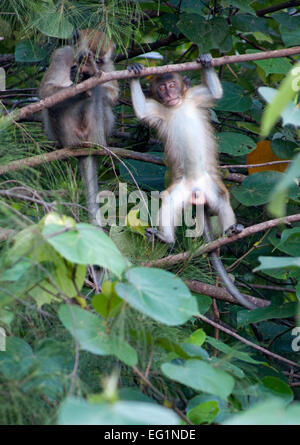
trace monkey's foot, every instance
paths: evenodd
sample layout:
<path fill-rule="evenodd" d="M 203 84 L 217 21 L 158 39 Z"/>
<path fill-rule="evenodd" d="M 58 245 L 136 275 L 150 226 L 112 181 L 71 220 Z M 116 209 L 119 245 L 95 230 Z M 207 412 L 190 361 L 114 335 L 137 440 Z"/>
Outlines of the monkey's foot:
<path fill-rule="evenodd" d="M 153 242 L 157 233 L 157 228 L 151 227 L 145 229 L 145 233 L 146 237 L 149 242 Z"/>
<path fill-rule="evenodd" d="M 138 63 L 134 63 L 132 64 L 127 67 L 128 71 L 133 71 L 135 75 L 140 75 L 141 71 L 145 68 L 144 67 L 142 64 Z"/>
<path fill-rule="evenodd" d="M 225 231 L 225 235 L 229 237 L 233 236 L 234 235 L 238 234 L 244 230 L 244 226 L 243 225 L 239 223 L 236 223 L 232 225 Z"/>
<path fill-rule="evenodd" d="M 145 233 L 146 237 L 149 242 L 154 242 L 156 239 L 166 244 L 168 244 L 169 248 L 168 249 L 168 253 L 170 253 L 173 249 L 175 244 L 175 240 L 173 239 L 166 239 L 162 233 L 156 228 L 152 227 L 154 228 L 146 228 Z"/>
<path fill-rule="evenodd" d="M 202 68 L 210 68 L 212 65 L 212 61 L 213 59 L 210 53 L 206 53 L 208 54 L 201 54 L 196 60 L 197 63 L 202 63 L 200 64 L 204 67 Z"/>

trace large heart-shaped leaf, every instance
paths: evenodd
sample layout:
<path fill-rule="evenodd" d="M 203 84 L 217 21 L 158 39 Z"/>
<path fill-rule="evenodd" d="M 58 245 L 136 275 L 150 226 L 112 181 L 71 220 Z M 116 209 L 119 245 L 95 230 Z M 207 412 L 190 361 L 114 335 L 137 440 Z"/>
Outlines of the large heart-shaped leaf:
<path fill-rule="evenodd" d="M 181 279 L 169 272 L 154 268 L 138 267 L 129 270 L 126 274 L 127 283 L 121 283 L 117 284 L 115 289 L 119 296 L 137 310 L 162 323 L 169 325 L 174 325 L 183 324 L 198 312 L 197 302 Z"/>
<path fill-rule="evenodd" d="M 226 399 L 232 392 L 234 385 L 234 380 L 230 375 L 223 371 L 210 365 L 209 363 L 198 360 L 187 360 L 182 364 L 164 363 L 161 368 L 164 374 L 171 379 L 186 385 L 198 391 L 216 395 L 224 399 Z"/>
<path fill-rule="evenodd" d="M 62 322 L 68 331 L 76 338 L 79 343 L 81 348 L 97 355 L 114 355 L 125 363 L 131 366 L 135 365 L 137 362 L 137 355 L 135 350 L 124 340 L 119 336 L 107 332 L 105 323 L 102 317 L 98 316 L 80 308 L 80 307 L 72 305 L 62 305 L 59 310 L 59 317 Z"/>
<path fill-rule="evenodd" d="M 68 397 L 63 403 L 60 409 L 59 420 L 59 425 L 178 425 L 180 421 L 179 417 L 171 410 L 153 403 L 149 403 L 132 401 L 120 401 L 113 403 L 104 402 L 100 403 L 90 403 L 82 399 L 72 397 Z"/>
<path fill-rule="evenodd" d="M 80 223 L 74 228 L 70 228 L 66 231 L 62 233 L 62 226 L 57 224 L 52 224 L 46 225 L 42 233 L 49 243 L 65 258 L 69 261 L 74 263 L 87 265 L 88 264 L 98 265 L 111 271 L 120 278 L 125 269 L 128 265 L 128 263 L 108 236 L 98 228 L 90 224 Z"/>
<path fill-rule="evenodd" d="M 231 132 L 222 132 L 217 135 L 218 139 L 219 151 L 223 153 L 227 153 L 233 156 L 240 156 L 248 154 L 256 148 L 256 144 L 254 140 L 244 134 Z"/>

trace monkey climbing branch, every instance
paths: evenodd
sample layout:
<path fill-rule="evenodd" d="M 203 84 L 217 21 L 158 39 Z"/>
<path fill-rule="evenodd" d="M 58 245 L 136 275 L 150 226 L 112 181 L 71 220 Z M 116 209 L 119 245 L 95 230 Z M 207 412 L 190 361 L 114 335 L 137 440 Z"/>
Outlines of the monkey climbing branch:
<path fill-rule="evenodd" d="M 58 92 L 36 103 L 28 105 L 22 108 L 15 114 L 13 114 L 13 119 L 18 120 L 23 119 L 28 116 L 45 108 L 48 108 L 62 101 L 93 88 L 97 85 L 111 81 L 116 80 L 160 74 L 168 72 L 177 72 L 201 69 L 201 64 L 194 62 L 185 63 L 145 68 L 141 71 L 141 75 L 138 76 L 134 73 L 127 70 L 123 70 L 111 72 L 101 72 L 97 75 L 86 80 L 76 85 Z M 293 55 L 300 54 L 300 46 L 292 47 L 292 48 L 269 51 L 265 51 L 248 54 L 225 56 L 213 59 L 212 65 L 215 67 L 220 66 L 225 64 L 238 63 L 249 61 L 261 60 L 271 58 L 287 57 Z"/>

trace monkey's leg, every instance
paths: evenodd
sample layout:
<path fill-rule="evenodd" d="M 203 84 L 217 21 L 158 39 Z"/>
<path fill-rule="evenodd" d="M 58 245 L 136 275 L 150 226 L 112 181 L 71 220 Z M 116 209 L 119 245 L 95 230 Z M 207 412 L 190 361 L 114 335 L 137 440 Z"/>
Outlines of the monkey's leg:
<path fill-rule="evenodd" d="M 175 232 L 176 226 L 180 225 L 180 220 L 184 203 L 186 202 L 190 194 L 184 185 L 183 180 L 181 182 L 171 187 L 162 193 L 162 204 L 158 214 L 158 220 L 159 230 L 156 235 L 158 238 L 167 243 L 175 243 Z"/>
<path fill-rule="evenodd" d="M 89 215 L 89 219 L 90 223 L 100 228 L 101 228 L 101 223 L 100 212 L 98 212 L 99 208 L 96 201 L 98 192 L 99 191 L 98 187 L 97 160 L 95 156 L 87 156 L 79 159 L 79 164 L 81 176 L 83 180 L 85 191 L 87 207 Z M 104 276 L 104 270 L 94 266 L 92 266 L 91 269 L 93 277 L 96 287 L 96 292 L 100 291 Z"/>
<path fill-rule="evenodd" d="M 241 232 L 244 228 L 243 224 L 236 223 L 236 218 L 229 201 L 229 196 L 225 195 L 219 202 L 218 215 L 222 229 L 223 233 L 224 233 L 228 236 L 232 236 Z"/>

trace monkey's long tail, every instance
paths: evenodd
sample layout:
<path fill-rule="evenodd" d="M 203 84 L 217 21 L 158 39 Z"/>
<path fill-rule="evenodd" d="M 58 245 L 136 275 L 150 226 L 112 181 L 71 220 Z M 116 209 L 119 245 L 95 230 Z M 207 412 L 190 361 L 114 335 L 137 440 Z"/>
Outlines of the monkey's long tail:
<path fill-rule="evenodd" d="M 97 201 L 97 195 L 99 190 L 98 185 L 97 162 L 97 158 L 94 156 L 86 156 L 79 159 L 79 164 L 81 176 L 82 177 L 85 189 L 86 200 L 90 223 L 96 226 L 101 228 L 101 221 L 98 221 L 99 215 L 97 215 L 98 210 Z M 104 277 L 104 270 L 98 267 L 92 266 L 92 272 L 93 278 L 95 282 L 97 293 L 101 288 Z"/>
<path fill-rule="evenodd" d="M 209 253 L 210 262 L 212 266 L 215 270 L 218 275 L 221 279 L 227 291 L 242 305 L 248 309 L 256 309 L 257 307 L 243 295 L 239 291 L 230 278 L 220 258 L 216 252 Z M 210 224 L 206 213 L 204 213 L 204 235 L 208 243 L 213 241 L 213 240 Z"/>

